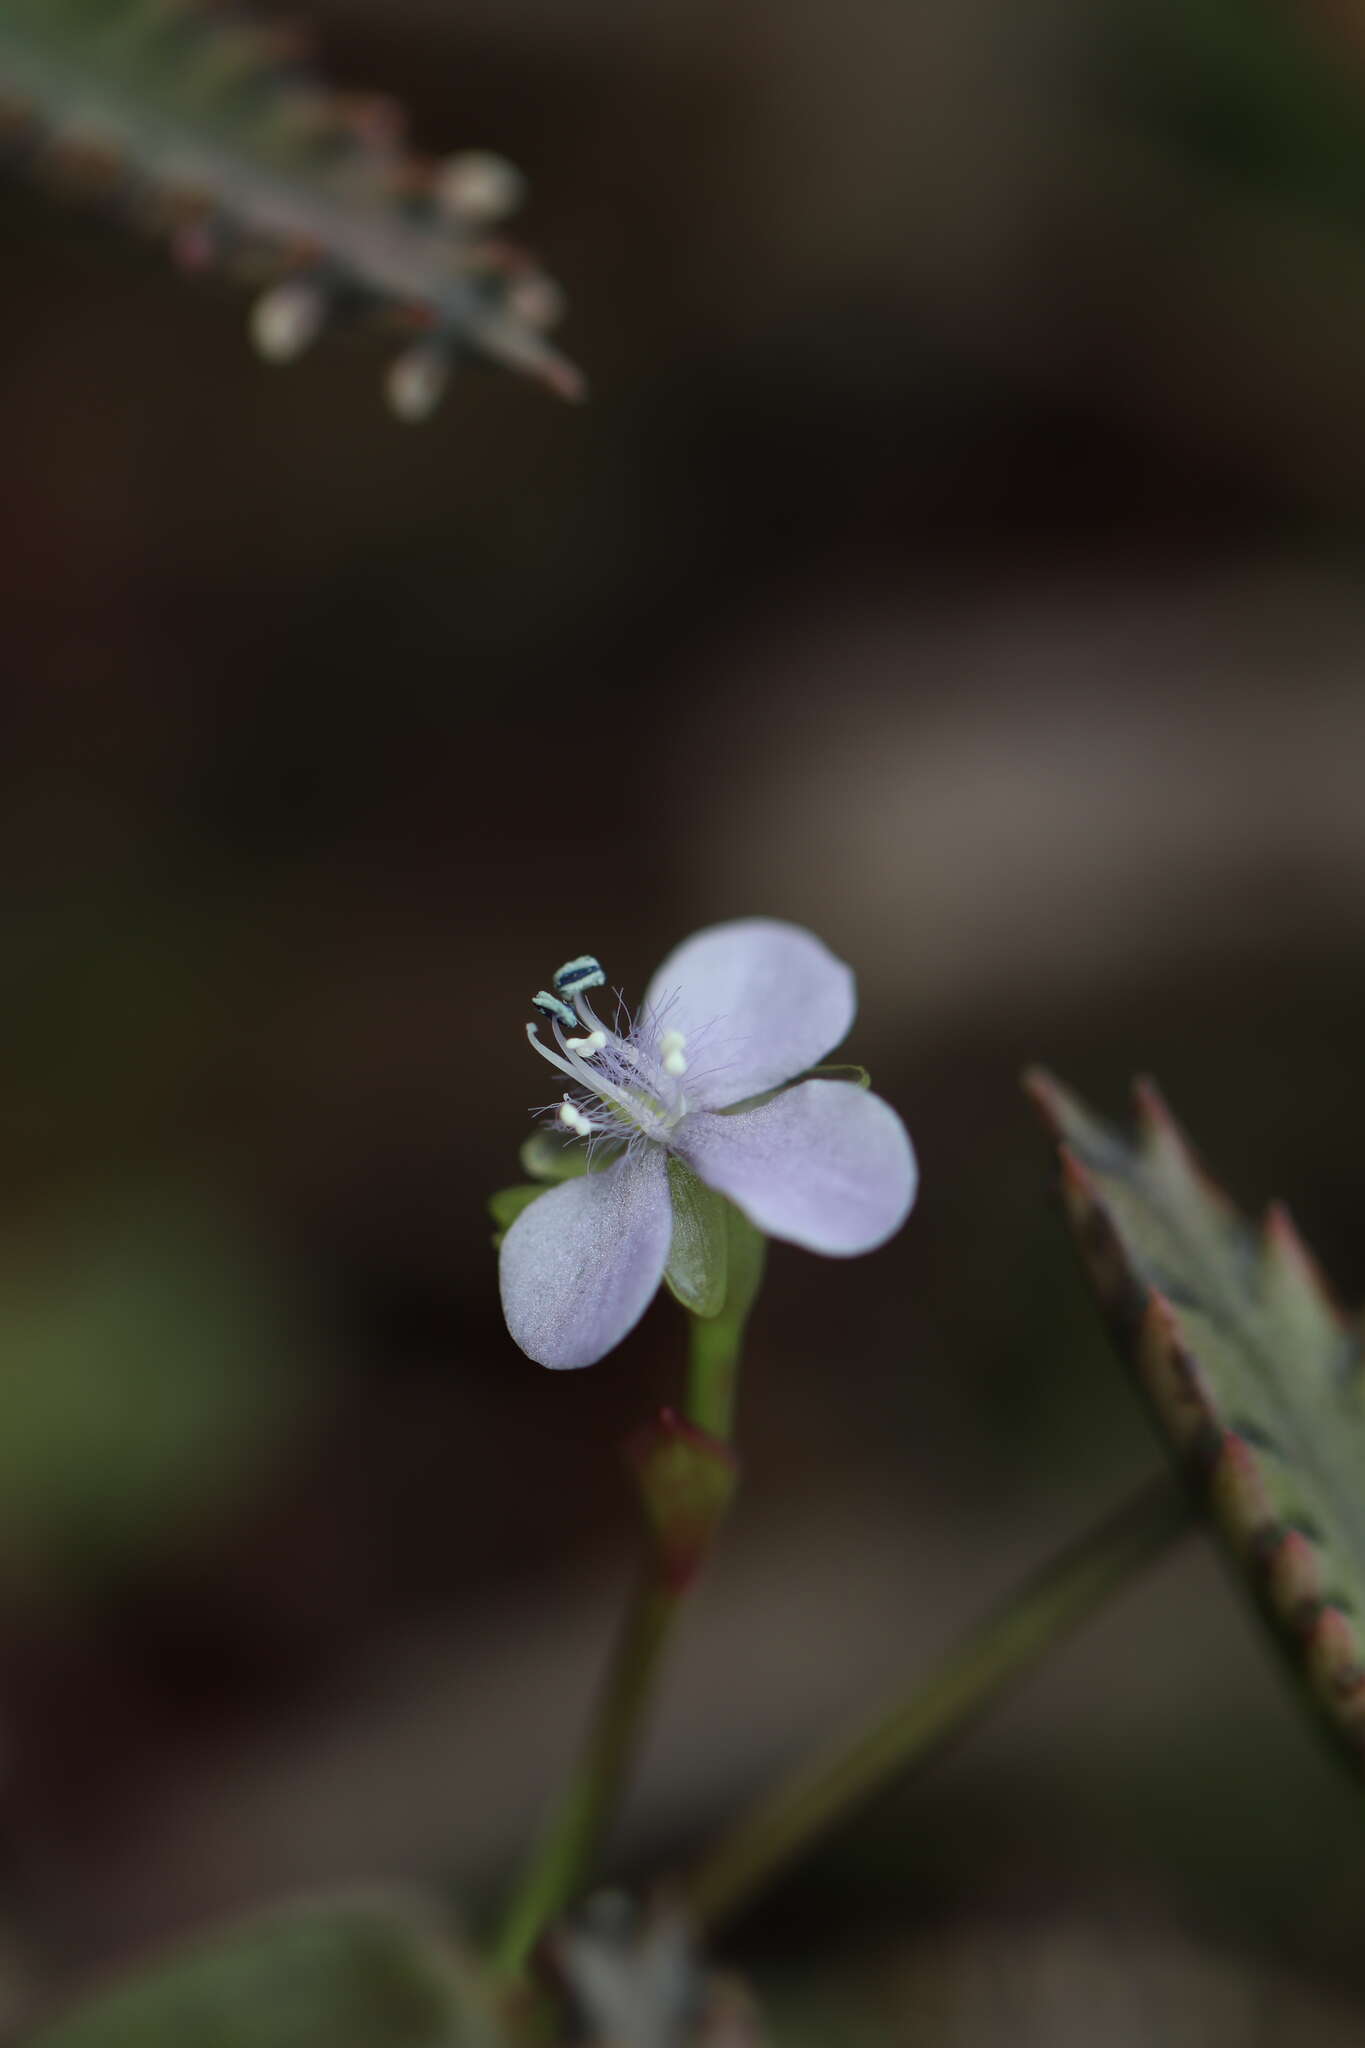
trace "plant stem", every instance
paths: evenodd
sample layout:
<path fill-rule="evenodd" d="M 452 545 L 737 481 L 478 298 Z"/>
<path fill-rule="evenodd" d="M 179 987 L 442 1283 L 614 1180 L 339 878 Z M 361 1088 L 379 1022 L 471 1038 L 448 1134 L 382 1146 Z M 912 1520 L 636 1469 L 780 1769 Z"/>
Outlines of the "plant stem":
<path fill-rule="evenodd" d="M 1145 1484 L 1121 1508 L 1059 1554 L 1026 1582 L 914 1689 L 841 1745 L 817 1757 L 750 1810 L 696 1866 L 685 1889 L 696 1927 L 710 1928 L 747 1904 L 773 1875 L 880 1788 L 921 1767 L 974 1723 L 1053 1648 L 1191 1525 L 1191 1511 L 1182 1494 L 1165 1478 Z"/>
<path fill-rule="evenodd" d="M 753 1289 L 740 1306 L 738 1295 L 715 1319 L 688 1316 L 690 1355 L 686 1416 L 691 1443 L 672 1435 L 672 1446 L 688 1463 L 681 1487 L 660 1471 L 658 1492 L 652 1495 L 643 1462 L 638 1467 L 653 1531 L 652 1546 L 621 1624 L 585 1742 L 505 1916 L 493 1956 L 494 1968 L 508 1978 L 520 1976 L 545 1930 L 565 1911 L 589 1880 L 624 1793 L 677 1617 L 710 1549 L 734 1489 L 735 1468 L 727 1452 L 745 1321 Z M 653 1441 L 657 1452 L 678 1425 L 668 1417 L 664 1437 Z"/>
<path fill-rule="evenodd" d="M 508 1975 L 520 1974 L 546 1927 L 560 1915 L 576 1895 L 593 1864 L 629 1772 L 656 1677 L 684 1589 L 660 1584 L 652 1570 L 643 1575 L 626 1610 L 585 1743 L 504 1921 L 493 1959 L 495 1969 Z"/>
<path fill-rule="evenodd" d="M 709 1320 L 690 1318 L 689 1369 L 685 1412 L 689 1422 L 725 1443 L 731 1440 L 739 1368 L 742 1352 L 743 1327 L 724 1314 Z"/>

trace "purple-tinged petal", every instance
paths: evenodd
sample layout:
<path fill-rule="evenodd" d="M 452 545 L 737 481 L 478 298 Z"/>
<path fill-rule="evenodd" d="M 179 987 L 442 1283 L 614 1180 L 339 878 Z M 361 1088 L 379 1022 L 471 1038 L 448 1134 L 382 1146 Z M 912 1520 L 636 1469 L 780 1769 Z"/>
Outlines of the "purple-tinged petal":
<path fill-rule="evenodd" d="M 705 928 L 674 950 L 654 976 L 646 996 L 646 1015 L 685 1035 L 688 1066 L 686 1092 L 690 1101 L 710 1109 L 726 1106 L 788 1081 L 820 1060 L 846 1036 L 857 1010 L 853 972 L 808 930 L 785 922 L 754 917 Z"/>
<path fill-rule="evenodd" d="M 682 1121 L 676 1136 L 676 1148 L 704 1181 L 731 1199 L 764 1233 L 828 1255 L 847 1256 L 872 1250 L 898 1231 L 912 1206 L 917 1186 L 917 1166 L 909 1137 L 897 1113 L 882 1099 L 851 1083 L 814 1079 L 788 1090 L 759 1107 L 729 1115 L 698 1111 Z"/>
<path fill-rule="evenodd" d="M 540 1196 L 514 1221 L 500 1247 L 500 1283 L 503 1308 L 511 1335 L 531 1359 L 553 1369 L 592 1365 L 619 1342 L 638 1321 L 660 1285 L 670 1246 L 672 1224 L 665 1156 L 659 1148 L 648 1147 L 623 1158 L 606 1170 L 566 1181 Z"/>

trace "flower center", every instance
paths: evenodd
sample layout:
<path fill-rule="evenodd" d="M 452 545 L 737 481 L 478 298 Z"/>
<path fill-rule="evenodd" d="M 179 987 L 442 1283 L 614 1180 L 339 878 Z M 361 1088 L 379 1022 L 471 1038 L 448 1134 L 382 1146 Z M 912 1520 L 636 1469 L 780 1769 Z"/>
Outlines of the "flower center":
<path fill-rule="evenodd" d="M 577 1093 L 566 1092 L 552 1110 L 557 1125 L 577 1138 L 611 1137 L 628 1142 L 643 1139 L 664 1144 L 688 1107 L 681 1083 L 688 1070 L 685 1034 L 675 1029 L 660 1029 L 660 1021 L 645 1012 L 632 1022 L 623 1005 L 618 1005 L 616 1028 L 608 1027 L 592 1008 L 589 992 L 606 985 L 606 976 L 595 956 L 583 955 L 562 965 L 554 975 L 552 989 L 538 991 L 531 1004 L 554 1033 L 555 1050 L 541 1040 L 537 1021 L 527 1024 L 527 1037 L 537 1052 L 575 1083 Z"/>

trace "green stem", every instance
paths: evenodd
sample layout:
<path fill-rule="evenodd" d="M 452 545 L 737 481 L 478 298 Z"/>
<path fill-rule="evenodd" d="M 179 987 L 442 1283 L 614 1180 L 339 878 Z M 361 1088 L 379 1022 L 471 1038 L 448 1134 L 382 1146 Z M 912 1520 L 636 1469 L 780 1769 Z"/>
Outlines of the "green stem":
<path fill-rule="evenodd" d="M 505 1975 L 520 1975 L 546 1927 L 559 1917 L 576 1896 L 593 1865 L 629 1773 L 661 1660 L 685 1589 L 659 1584 L 652 1570 L 641 1579 L 623 1619 L 586 1741 L 508 1912 L 493 1956 L 494 1968 Z"/>
<path fill-rule="evenodd" d="M 713 1440 L 712 1457 L 725 1461 L 720 1489 L 706 1494 L 699 1514 L 693 1501 L 664 1496 L 649 1557 L 624 1616 L 582 1750 L 506 1913 L 493 1956 L 494 1968 L 506 1977 L 521 1977 L 543 1933 L 568 1907 L 590 1879 L 625 1791 L 675 1623 L 707 1554 L 733 1490 L 733 1466 L 720 1447 L 729 1442 L 744 1325 L 761 1269 L 761 1251 L 742 1302 L 738 1290 L 719 1316 L 707 1319 L 689 1315 L 690 1361 L 685 1415 L 687 1423 Z"/>
<path fill-rule="evenodd" d="M 746 1905 L 778 1871 L 889 1781 L 918 1769 L 978 1719 L 1057 1644 L 1190 1526 L 1191 1513 L 1183 1496 L 1165 1478 L 1144 1485 L 1124 1506 L 1054 1558 L 941 1662 L 928 1678 L 849 1740 L 808 1764 L 748 1812 L 697 1865 L 685 1893 L 698 1928 L 712 1927 Z"/>
<path fill-rule="evenodd" d="M 725 1443 L 731 1441 L 739 1369 L 742 1353 L 743 1326 L 724 1314 L 713 1319 L 690 1318 L 689 1370 L 685 1411 L 688 1421 Z"/>

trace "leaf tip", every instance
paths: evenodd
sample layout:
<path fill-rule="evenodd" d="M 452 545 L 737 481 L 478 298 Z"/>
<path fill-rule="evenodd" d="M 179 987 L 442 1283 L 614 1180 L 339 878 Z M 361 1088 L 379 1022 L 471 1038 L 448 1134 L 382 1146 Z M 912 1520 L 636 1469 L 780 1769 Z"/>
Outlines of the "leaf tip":
<path fill-rule="evenodd" d="M 1347 1327 L 1348 1318 L 1316 1258 L 1301 1236 L 1286 1204 L 1277 1198 L 1268 1205 L 1263 1222 L 1262 1237 L 1266 1259 L 1274 1272 L 1298 1292 L 1306 1295 L 1343 1330 Z"/>

